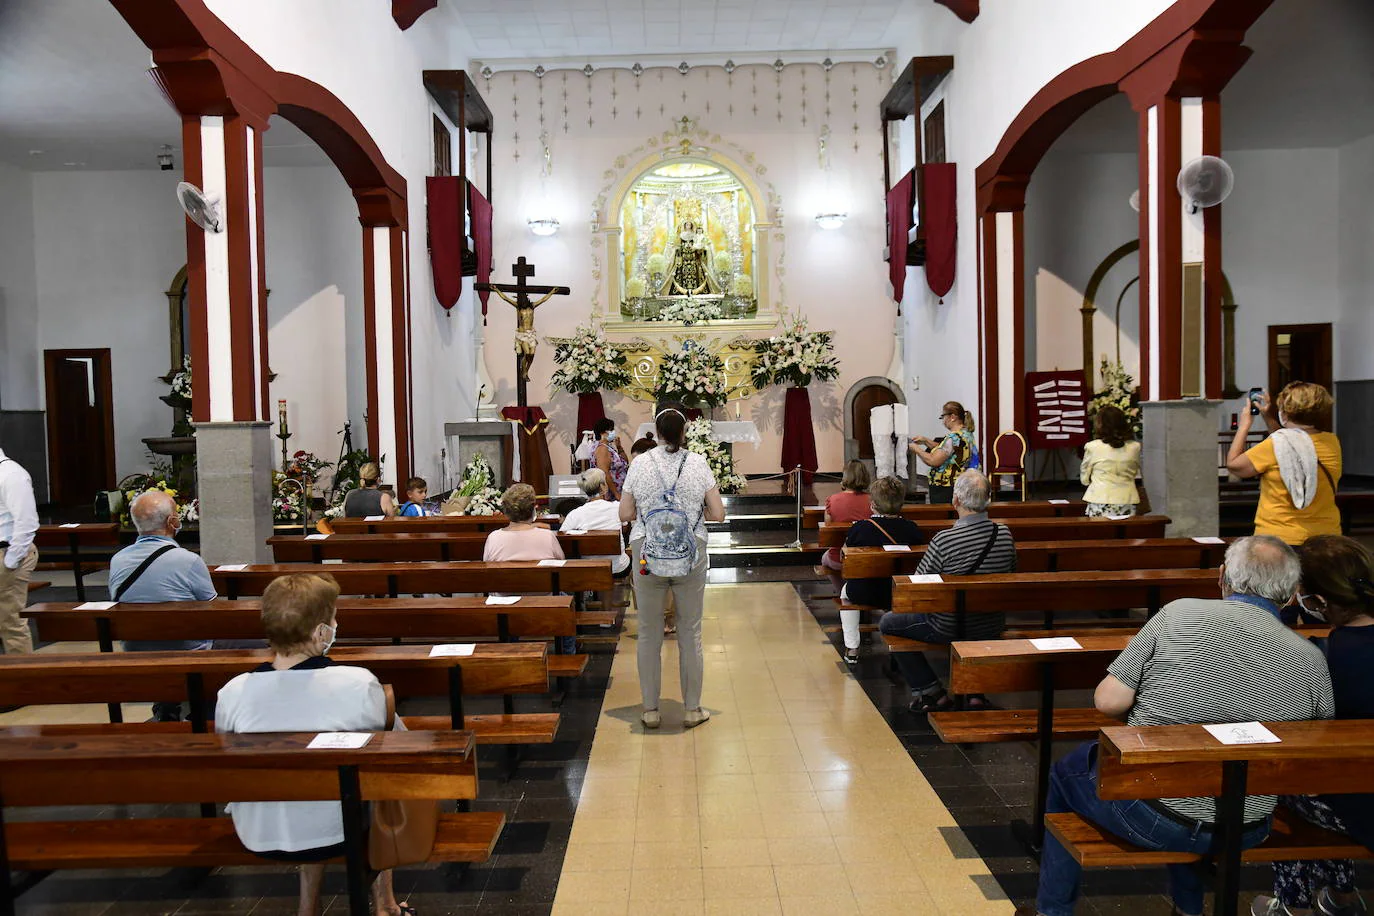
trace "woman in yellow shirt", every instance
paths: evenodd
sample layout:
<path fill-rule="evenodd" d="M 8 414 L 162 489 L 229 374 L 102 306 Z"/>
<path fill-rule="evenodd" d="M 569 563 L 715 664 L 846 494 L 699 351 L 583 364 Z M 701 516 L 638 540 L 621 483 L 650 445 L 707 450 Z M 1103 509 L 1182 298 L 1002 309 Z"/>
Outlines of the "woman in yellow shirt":
<path fill-rule="evenodd" d="M 1080 480 L 1087 488 L 1084 495 L 1087 516 L 1133 516 L 1140 499 L 1135 483 L 1141 467 L 1141 444 L 1133 438 L 1130 424 L 1122 410 L 1112 405 L 1105 405 L 1098 409 L 1095 418 L 1095 439 L 1086 444 L 1080 467 Z"/>
<path fill-rule="evenodd" d="M 1334 494 L 1343 469 L 1340 442 L 1329 430 L 1334 399 L 1322 385 L 1295 381 L 1285 387 L 1272 404 L 1266 391 L 1255 400 L 1271 433 L 1264 441 L 1246 451 L 1245 442 L 1253 421 L 1248 402 L 1241 411 L 1238 427 L 1227 457 L 1227 469 L 1239 479 L 1260 477 L 1260 499 L 1254 522 L 1256 534 L 1271 534 L 1294 546 L 1317 534 L 1341 534 L 1341 519 Z"/>

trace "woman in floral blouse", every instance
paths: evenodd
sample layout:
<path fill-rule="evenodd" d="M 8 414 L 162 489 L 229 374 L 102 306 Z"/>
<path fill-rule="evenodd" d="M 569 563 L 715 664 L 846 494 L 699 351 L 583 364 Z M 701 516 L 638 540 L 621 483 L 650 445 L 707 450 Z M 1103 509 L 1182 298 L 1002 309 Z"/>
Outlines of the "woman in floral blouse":
<path fill-rule="evenodd" d="M 929 503 L 934 504 L 948 504 L 952 502 L 954 480 L 969 467 L 974 453 L 974 418 L 959 402 L 945 402 L 940 419 L 948 433 L 939 443 L 926 437 L 912 437 L 908 448 L 917 458 L 931 469 L 928 475 Z"/>

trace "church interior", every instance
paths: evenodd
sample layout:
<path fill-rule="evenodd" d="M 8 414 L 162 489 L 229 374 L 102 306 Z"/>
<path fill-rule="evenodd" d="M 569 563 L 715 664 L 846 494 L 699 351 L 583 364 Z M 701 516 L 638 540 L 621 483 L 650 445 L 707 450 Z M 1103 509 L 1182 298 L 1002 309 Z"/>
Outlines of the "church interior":
<path fill-rule="evenodd" d="M 1374 4 L 1350 0 L 0 0 L 0 637 L 0 912 L 50 916 L 416 914 L 1174 914 L 1223 913 L 1360 915 L 1374 876 L 1374 681 L 1348 654 L 1374 613 Z M 388 699 L 387 725 L 240 727 L 235 684 L 324 667 L 357 670 Z M 247 805 L 333 813 L 328 857 L 263 857 L 246 835 Z M 1328 702 L 1290 716 L 1224 678 L 1310 653 Z M 297 672 L 273 634 L 280 595 L 323 574 L 332 598 Z M 179 548 L 209 591 L 164 591 L 150 538 Z M 1163 681 L 1231 695 L 1230 711 L 1162 711 Z M 1291 580 L 1280 600 L 1241 578 L 1269 555 Z M 1183 847 L 1101 813 L 1130 809 L 1191 838 Z M 1365 800 L 1343 820 L 1312 820 L 1302 798 Z M 1088 812 L 1066 786 L 1086 741 L 1092 749 Z M 419 830 L 424 851 L 381 860 L 377 842 Z M 1264 618 L 1203 635 L 1204 621 L 1240 604 Z M 1168 626 L 1196 652 L 1163 678 Z M 1352 558 L 1339 592 L 1323 591 L 1332 551 Z M 431 825 L 384 822 L 419 799 Z M 1159 665 L 1127 683 L 1144 642 Z M 552 544 L 548 555 L 510 554 L 515 539 Z M 1291 698 L 1297 674 L 1275 672 L 1269 686 Z"/>

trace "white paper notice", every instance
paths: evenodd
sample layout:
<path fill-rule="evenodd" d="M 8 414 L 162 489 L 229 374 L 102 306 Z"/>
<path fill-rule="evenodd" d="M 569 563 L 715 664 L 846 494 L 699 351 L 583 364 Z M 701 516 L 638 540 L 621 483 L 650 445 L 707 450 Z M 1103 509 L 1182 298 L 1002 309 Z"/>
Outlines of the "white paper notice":
<path fill-rule="evenodd" d="M 574 535 L 586 534 L 586 529 L 567 528 L 563 528 L 559 530 L 561 534 Z"/>
<path fill-rule="evenodd" d="M 61 525 L 58 527 L 65 529 L 74 529 L 80 527 L 80 523 L 66 523 Z"/>
<path fill-rule="evenodd" d="M 436 645 L 432 647 L 429 657 L 454 657 L 471 656 L 475 649 L 475 644 L 447 644 L 443 645 Z"/>
<path fill-rule="evenodd" d="M 488 596 L 485 602 L 488 605 L 514 605 L 520 600 L 520 596 L 494 596 Z"/>
<path fill-rule="evenodd" d="M 93 601 L 78 605 L 75 610 L 97 611 L 108 610 L 116 606 L 117 602 L 111 601 Z"/>
<path fill-rule="evenodd" d="M 307 744 L 307 749 L 356 749 L 364 747 L 373 737 L 371 733 L 340 732 L 324 732 L 319 734 Z"/>
<path fill-rule="evenodd" d="M 935 584 L 944 582 L 942 576 L 938 574 L 913 574 L 908 577 L 912 584 Z"/>
<path fill-rule="evenodd" d="M 807 510 L 818 511 L 823 511 L 825 507 L 822 505 L 818 505 L 814 506 L 806 506 L 803 508 Z"/>
<path fill-rule="evenodd" d="M 895 545 L 889 544 L 887 545 L 883 545 L 883 550 L 890 552 L 910 552 L 911 548 L 906 545 Z"/>
<path fill-rule="evenodd" d="M 330 535 L 323 533 L 316 533 L 304 536 L 306 540 L 322 540 L 327 539 Z"/>
<path fill-rule="evenodd" d="M 1225 543 L 1223 539 L 1219 537 L 1203 536 L 1205 537 L 1194 537 L 1191 539 L 1200 544 L 1223 544 Z"/>
<path fill-rule="evenodd" d="M 1233 745 L 1273 743 L 1280 743 L 1281 739 L 1261 724 L 1257 722 L 1208 724 L 1202 726 L 1219 741 L 1224 744 Z"/>
<path fill-rule="evenodd" d="M 1050 499 L 1047 503 L 1054 505 L 1066 505 L 1070 503 L 1070 500 L 1066 499 Z"/>
<path fill-rule="evenodd" d="M 541 567 L 563 567 L 567 561 L 563 559 L 545 559 L 539 561 L 537 565 Z"/>
<path fill-rule="evenodd" d="M 1124 520 L 1129 519 L 1133 517 L 1132 515 L 1123 514 L 1119 515 L 1110 515 L 1103 516 L 1107 519 L 1112 520 Z"/>
<path fill-rule="evenodd" d="M 384 515 L 373 515 L 364 517 L 364 521 L 369 522 L 374 522 L 386 520 Z"/>
<path fill-rule="evenodd" d="M 1068 650 L 1081 649 L 1081 644 L 1073 637 L 1056 637 L 1054 638 L 1039 638 L 1028 640 L 1037 649 L 1043 651 Z"/>
<path fill-rule="evenodd" d="M 241 571 L 246 569 L 247 564 L 224 564 L 216 567 L 216 571 L 230 572 Z"/>

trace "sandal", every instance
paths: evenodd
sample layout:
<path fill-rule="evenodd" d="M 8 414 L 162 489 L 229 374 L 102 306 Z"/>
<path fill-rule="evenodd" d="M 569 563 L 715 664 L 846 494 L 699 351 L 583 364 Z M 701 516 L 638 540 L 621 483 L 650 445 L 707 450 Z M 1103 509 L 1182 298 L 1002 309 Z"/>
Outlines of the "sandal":
<path fill-rule="evenodd" d="M 972 694 L 965 697 L 965 708 L 970 711 L 986 711 L 999 709 L 996 705 L 991 702 L 983 694 Z"/>
<path fill-rule="evenodd" d="M 860 649 L 856 647 L 851 649 L 846 648 L 843 655 L 845 662 L 849 665 L 856 665 L 860 658 Z"/>
<path fill-rule="evenodd" d="M 953 708 L 953 701 L 943 689 L 937 693 L 925 694 L 912 699 L 908 707 L 908 711 L 914 713 L 926 713 L 949 710 Z"/>
<path fill-rule="evenodd" d="M 409 904 L 408 902 L 397 902 L 398 912 L 398 916 L 417 916 L 417 909 Z"/>

